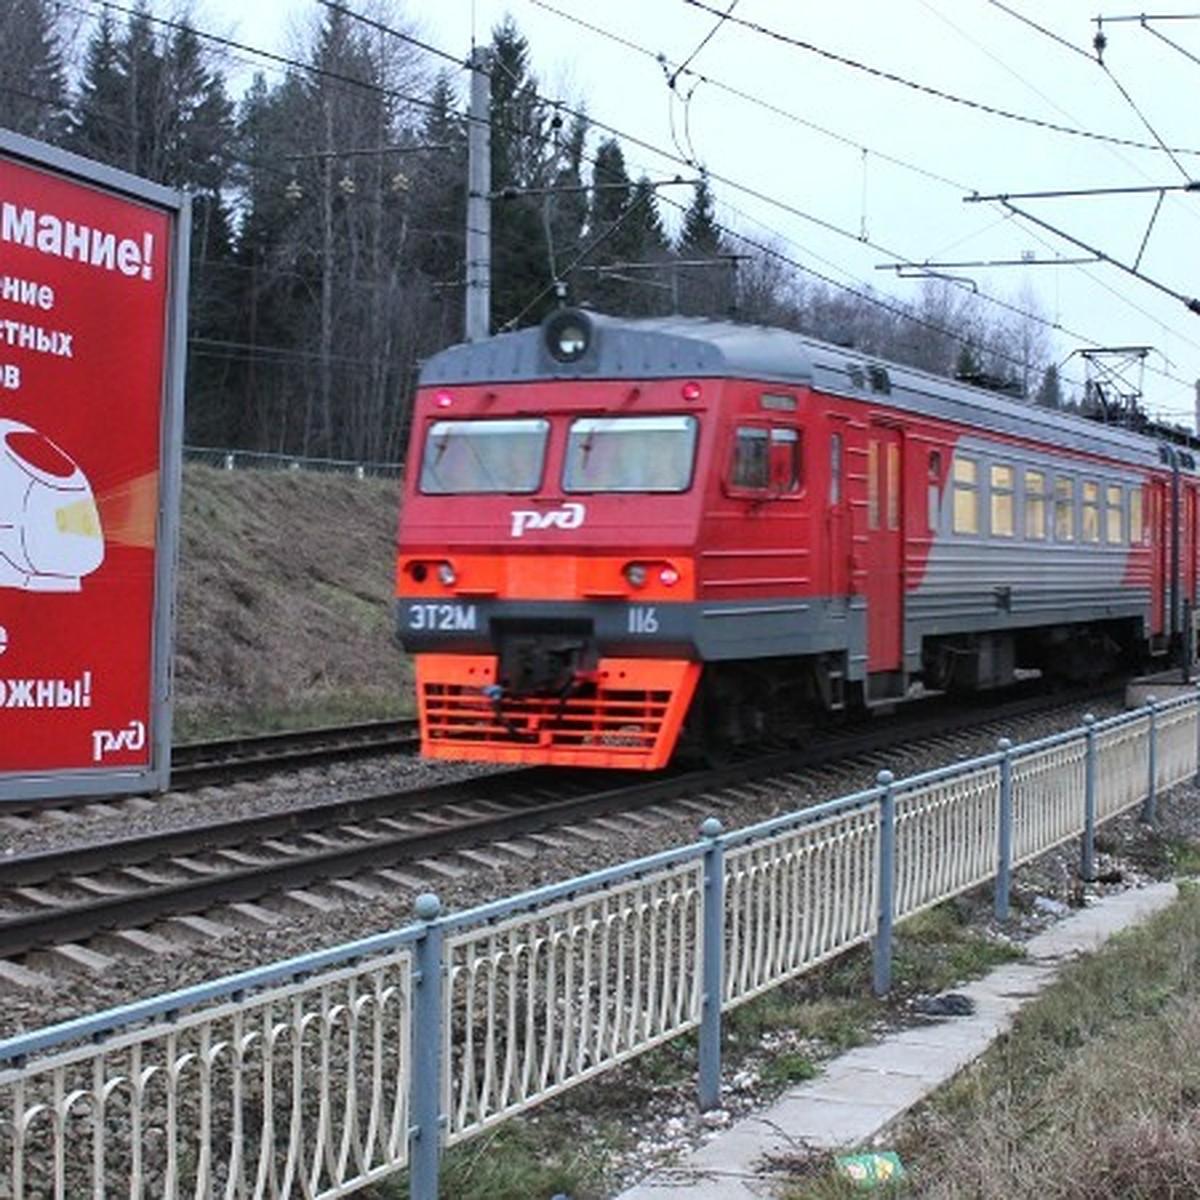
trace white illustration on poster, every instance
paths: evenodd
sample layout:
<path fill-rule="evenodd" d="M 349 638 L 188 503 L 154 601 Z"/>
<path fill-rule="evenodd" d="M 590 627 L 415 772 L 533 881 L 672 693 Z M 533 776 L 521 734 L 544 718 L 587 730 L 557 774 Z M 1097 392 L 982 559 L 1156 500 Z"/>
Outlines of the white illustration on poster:
<path fill-rule="evenodd" d="M 95 571 L 103 562 L 105 549 L 99 515 L 90 483 L 78 464 L 49 438 L 17 420 L 0 418 L 0 587 L 46 592 L 79 591 L 83 577 Z"/>

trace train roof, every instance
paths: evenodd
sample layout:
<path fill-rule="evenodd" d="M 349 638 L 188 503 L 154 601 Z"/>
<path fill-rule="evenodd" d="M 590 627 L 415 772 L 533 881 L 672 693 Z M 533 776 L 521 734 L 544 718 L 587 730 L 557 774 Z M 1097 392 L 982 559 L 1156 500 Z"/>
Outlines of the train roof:
<path fill-rule="evenodd" d="M 1169 462 L 1176 452 L 1165 439 L 1047 408 L 963 382 L 928 373 L 786 330 L 696 317 L 617 318 L 585 310 L 564 309 L 552 314 L 543 324 L 448 348 L 429 358 L 420 374 L 421 387 L 569 379 L 736 378 L 794 387 L 809 386 L 831 394 L 865 400 L 960 423 L 967 426 L 1148 466 Z M 555 332 L 573 323 L 586 331 L 586 349 L 566 361 L 550 352 Z M 1194 470 L 1194 455 L 1178 452 L 1182 466 Z"/>

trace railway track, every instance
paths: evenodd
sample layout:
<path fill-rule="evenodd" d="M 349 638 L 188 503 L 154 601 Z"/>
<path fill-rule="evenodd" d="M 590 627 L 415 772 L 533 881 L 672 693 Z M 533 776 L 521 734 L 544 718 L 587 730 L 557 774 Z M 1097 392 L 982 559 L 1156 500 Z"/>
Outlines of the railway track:
<path fill-rule="evenodd" d="M 834 795 L 868 785 L 883 764 L 905 774 L 907 758 L 968 756 L 992 748 L 998 736 L 1029 737 L 1020 722 L 1060 720 L 1059 727 L 1077 722 L 1083 710 L 1075 696 L 1048 709 L 1045 700 L 1015 702 L 993 711 L 924 712 L 919 719 L 830 732 L 817 746 L 748 761 L 713 771 L 673 772 L 631 779 L 627 773 L 570 772 L 541 768 L 505 772 L 427 788 L 310 805 L 219 824 L 193 826 L 121 840 L 7 858 L 0 888 L 0 958 L 18 961 L 31 953 L 105 938 L 106 944 L 143 944 L 162 923 L 252 907 L 336 903 L 336 897 L 363 899 L 399 887 L 419 890 L 430 871 L 444 877 L 494 864 L 520 842 L 530 854 L 540 845 L 561 848 L 574 837 L 582 861 L 623 822 L 660 821 L 676 830 L 695 829 L 703 815 L 721 814 L 733 826 L 750 790 L 790 797 Z"/>
<path fill-rule="evenodd" d="M 255 778 L 278 771 L 367 757 L 391 750 L 401 753 L 415 753 L 419 743 L 417 720 L 397 718 L 362 722 L 348 725 L 320 727 L 179 744 L 172 749 L 171 790 L 184 791 L 210 785 Z"/>

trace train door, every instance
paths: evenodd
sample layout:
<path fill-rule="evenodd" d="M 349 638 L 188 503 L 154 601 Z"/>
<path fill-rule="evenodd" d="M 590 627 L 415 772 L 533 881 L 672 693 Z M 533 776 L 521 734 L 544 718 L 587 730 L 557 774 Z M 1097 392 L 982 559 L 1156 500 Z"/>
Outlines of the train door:
<path fill-rule="evenodd" d="M 850 592 L 852 548 L 848 498 L 846 494 L 847 422 L 834 421 L 829 436 L 829 486 L 827 500 L 827 587 L 829 596 L 845 596 Z"/>
<path fill-rule="evenodd" d="M 1185 642 L 1183 649 L 1185 660 L 1189 665 L 1193 661 L 1194 647 L 1191 642 L 1195 618 L 1197 594 L 1197 564 L 1198 542 L 1197 513 L 1197 491 L 1190 478 L 1183 481 L 1184 517 L 1181 552 L 1181 629 Z"/>
<path fill-rule="evenodd" d="M 903 631 L 903 611 L 902 448 L 902 431 L 892 426 L 874 425 L 869 432 L 868 444 L 867 569 L 865 588 L 868 607 L 868 668 L 870 672 L 899 671 L 902 661 Z"/>
<path fill-rule="evenodd" d="M 1171 532 L 1167 500 L 1168 495 L 1166 485 L 1159 479 L 1153 479 L 1147 489 L 1148 510 L 1147 517 L 1152 540 L 1151 609 L 1151 634 L 1161 636 L 1170 630 L 1169 611 L 1171 590 L 1168 584 L 1170 560 Z"/>

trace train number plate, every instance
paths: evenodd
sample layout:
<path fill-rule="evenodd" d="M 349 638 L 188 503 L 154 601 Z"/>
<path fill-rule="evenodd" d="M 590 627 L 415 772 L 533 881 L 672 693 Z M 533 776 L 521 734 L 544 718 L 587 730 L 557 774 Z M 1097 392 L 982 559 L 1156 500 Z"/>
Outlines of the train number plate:
<path fill-rule="evenodd" d="M 476 606 L 447 603 L 411 603 L 408 610 L 408 628 L 414 631 L 433 632 L 475 631 L 478 627 Z"/>

